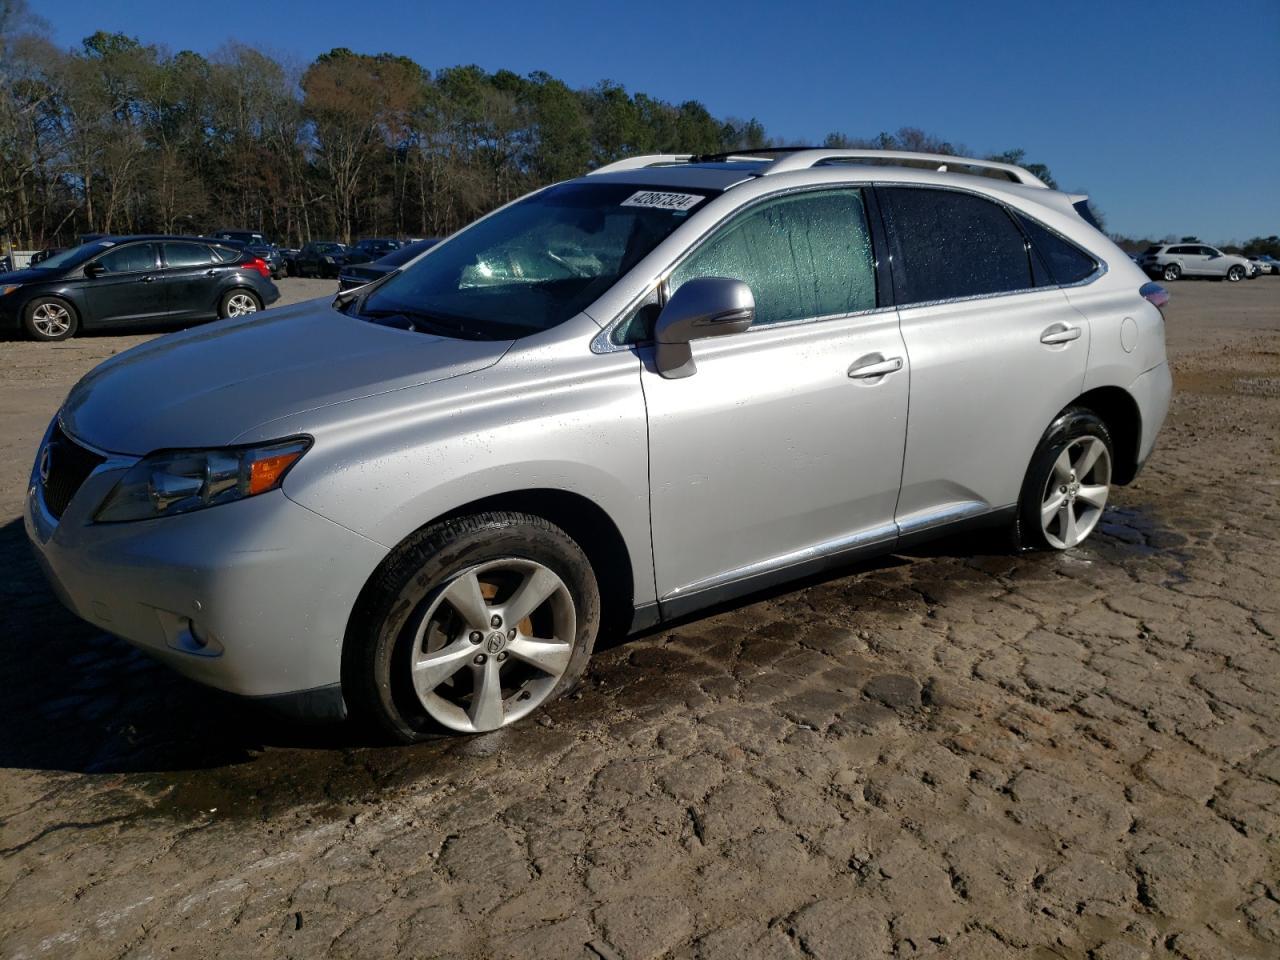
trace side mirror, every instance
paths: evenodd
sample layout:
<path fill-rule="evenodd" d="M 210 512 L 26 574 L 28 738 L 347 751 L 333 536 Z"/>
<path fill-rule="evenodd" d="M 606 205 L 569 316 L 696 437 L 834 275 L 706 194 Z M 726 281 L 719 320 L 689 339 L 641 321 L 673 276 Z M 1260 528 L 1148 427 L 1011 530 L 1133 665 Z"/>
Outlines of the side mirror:
<path fill-rule="evenodd" d="M 744 332 L 751 326 L 755 316 L 754 297 L 748 285 L 740 280 L 717 277 L 691 279 L 677 288 L 655 322 L 656 364 L 661 377 L 672 379 L 687 377 L 697 372 L 689 343 L 693 340 Z"/>
<path fill-rule="evenodd" d="M 91 279 L 100 276 L 105 272 L 105 268 L 100 263 L 94 262 L 85 266 L 84 271 L 85 276 Z"/>

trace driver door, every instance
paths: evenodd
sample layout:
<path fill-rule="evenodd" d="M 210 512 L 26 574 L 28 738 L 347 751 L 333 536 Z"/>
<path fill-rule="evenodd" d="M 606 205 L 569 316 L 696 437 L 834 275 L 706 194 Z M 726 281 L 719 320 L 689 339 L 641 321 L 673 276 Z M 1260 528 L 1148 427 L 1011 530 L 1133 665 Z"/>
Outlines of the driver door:
<path fill-rule="evenodd" d="M 719 228 L 673 271 L 667 283 L 671 292 L 693 277 L 722 276 L 746 281 L 756 300 L 756 320 L 749 331 L 691 343 L 697 372 L 682 379 L 663 379 L 646 352 L 642 380 L 649 422 L 652 532 L 657 593 L 668 616 L 825 566 L 854 552 L 895 539 L 894 511 L 902 470 L 908 395 L 907 358 L 894 310 L 877 308 L 876 269 L 861 190 L 828 188 L 763 201 Z M 888 365 L 892 371 L 869 377 L 864 370 Z"/>

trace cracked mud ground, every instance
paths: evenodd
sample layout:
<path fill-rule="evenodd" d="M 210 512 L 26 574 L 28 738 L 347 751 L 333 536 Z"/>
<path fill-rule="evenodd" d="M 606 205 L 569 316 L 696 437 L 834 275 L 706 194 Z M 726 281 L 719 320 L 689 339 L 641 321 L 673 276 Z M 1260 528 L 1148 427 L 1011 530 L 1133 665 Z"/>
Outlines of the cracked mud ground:
<path fill-rule="evenodd" d="M 540 958 L 1051 957 L 1096 959 L 1278 957 L 1280 942 L 1280 277 L 1238 284 L 1176 283 L 1168 323 L 1177 394 L 1158 450 L 1137 484 L 1117 491 L 1100 535 L 1070 554 L 1009 557 L 975 541 L 945 542 L 601 649 L 579 694 L 508 732 L 411 748 L 372 748 L 340 730 L 290 730 L 200 690 L 63 612 L 36 573 L 17 518 L 28 465 L 45 422 L 78 374 L 137 337 L 93 337 L 60 346 L 0 343 L 0 548 L 3 552 L 0 694 L 0 956 L 207 956 Z"/>

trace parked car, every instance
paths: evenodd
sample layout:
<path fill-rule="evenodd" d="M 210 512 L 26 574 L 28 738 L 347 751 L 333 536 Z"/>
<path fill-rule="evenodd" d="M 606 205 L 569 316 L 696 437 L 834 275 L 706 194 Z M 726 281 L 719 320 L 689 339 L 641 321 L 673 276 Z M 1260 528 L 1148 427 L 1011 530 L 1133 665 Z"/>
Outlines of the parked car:
<path fill-rule="evenodd" d="M 25 502 L 25 528 L 58 592 L 80 616 L 143 647 L 194 679 L 310 717 L 364 716 L 401 741 L 503 728 L 573 687 L 602 631 L 626 633 L 785 581 L 969 527 L 1001 526 L 1026 548 L 1074 549 L 1098 527 L 1112 485 L 1131 482 L 1151 452 L 1171 395 L 1160 308 L 1168 297 L 1059 194 L 1020 166 L 929 156 L 930 169 L 884 164 L 921 155 L 821 148 L 754 158 L 635 158 L 533 193 L 470 225 L 382 284 L 143 344 L 100 365 L 74 388 L 41 441 Z"/>
<path fill-rule="evenodd" d="M 1253 270 L 1253 276 L 1259 276 L 1276 272 L 1274 264 L 1261 256 L 1255 255 L 1248 255 L 1247 258 Z"/>
<path fill-rule="evenodd" d="M 214 233 L 213 238 L 242 245 L 246 251 L 262 259 L 267 263 L 272 279 L 277 279 L 285 274 L 285 260 L 277 245 L 268 241 L 262 233 L 254 231 L 224 229 Z"/>
<path fill-rule="evenodd" d="M 341 243 L 325 241 L 314 241 L 304 245 L 290 264 L 290 274 L 302 277 L 312 276 L 320 278 L 337 277 L 340 271 L 348 262 L 348 248 Z"/>
<path fill-rule="evenodd" d="M 1169 281 L 1174 281 L 1184 277 L 1207 277 L 1235 282 L 1249 277 L 1252 269 L 1247 259 L 1241 256 L 1226 254 L 1214 247 L 1198 243 L 1155 244 L 1148 247 L 1142 257 L 1141 266 L 1149 275 Z"/>
<path fill-rule="evenodd" d="M 1262 254 L 1257 259 L 1269 268 L 1267 272 L 1273 275 L 1280 275 L 1280 261 L 1268 254 Z"/>
<path fill-rule="evenodd" d="M 375 261 L 400 248 L 402 244 L 399 240 L 385 239 L 362 239 L 348 250 L 347 259 L 348 264 L 363 263 Z"/>
<path fill-rule="evenodd" d="M 52 247 L 40 250 L 34 253 L 29 261 L 29 265 L 36 265 L 63 251 L 67 248 L 57 247 Z"/>
<path fill-rule="evenodd" d="M 439 242 L 437 238 L 431 238 L 408 243 L 372 263 L 344 266 L 339 274 L 339 290 L 346 290 L 367 284 L 406 264 Z"/>
<path fill-rule="evenodd" d="M 128 236 L 102 239 L 61 252 L 27 269 L 0 275 L 0 327 L 23 330 L 33 340 L 60 340 L 73 336 L 78 330 L 123 323 L 202 320 L 254 313 L 280 298 L 265 262 L 240 248 L 190 237 L 152 236 Z"/>

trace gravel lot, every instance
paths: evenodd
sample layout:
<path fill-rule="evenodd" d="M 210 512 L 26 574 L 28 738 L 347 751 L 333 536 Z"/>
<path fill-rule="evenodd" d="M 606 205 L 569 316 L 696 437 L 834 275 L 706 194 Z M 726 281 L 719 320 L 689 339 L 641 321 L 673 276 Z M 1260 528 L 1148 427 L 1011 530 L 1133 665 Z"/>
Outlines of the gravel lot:
<path fill-rule="evenodd" d="M 72 383 L 99 360 L 144 338 L 95 335 L 59 345 L 0 342 L 0 956 L 204 956 L 546 958 L 786 958 L 799 957 L 1276 958 L 1280 944 L 1280 277 L 1237 284 L 1173 283 L 1168 327 L 1177 394 L 1159 447 L 1138 483 L 1117 493 L 1100 535 L 1069 555 L 1004 556 L 981 541 L 950 542 L 862 567 L 599 651 L 581 693 L 508 732 L 411 748 L 370 748 L 342 730 L 289 730 L 190 684 L 61 610 L 30 560 L 19 517 L 26 476 L 42 430 Z M 333 282 L 282 281 L 288 300 L 323 294 Z"/>

